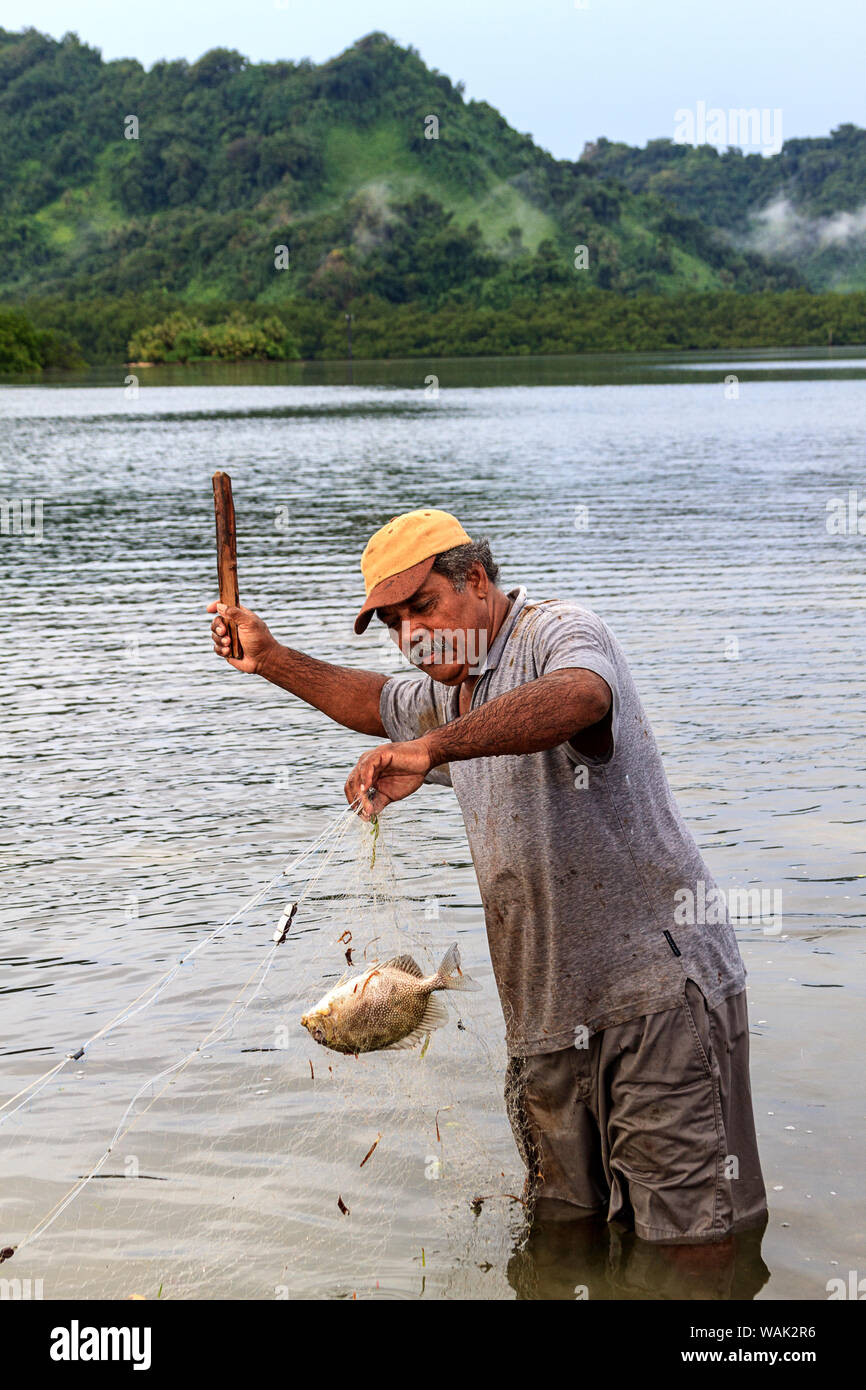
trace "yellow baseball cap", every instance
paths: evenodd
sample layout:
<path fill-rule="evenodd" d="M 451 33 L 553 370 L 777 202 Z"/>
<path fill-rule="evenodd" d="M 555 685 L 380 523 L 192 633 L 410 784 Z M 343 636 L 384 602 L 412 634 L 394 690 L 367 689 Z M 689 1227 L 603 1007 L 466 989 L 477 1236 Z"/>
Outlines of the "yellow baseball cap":
<path fill-rule="evenodd" d="M 470 543 L 471 538 L 455 516 L 440 510 L 427 508 L 409 512 L 393 518 L 372 536 L 364 551 L 360 562 L 366 589 L 366 599 L 355 620 L 354 631 L 360 634 L 365 630 L 376 608 L 402 602 L 413 594 L 426 579 L 437 555 L 453 547 Z"/>

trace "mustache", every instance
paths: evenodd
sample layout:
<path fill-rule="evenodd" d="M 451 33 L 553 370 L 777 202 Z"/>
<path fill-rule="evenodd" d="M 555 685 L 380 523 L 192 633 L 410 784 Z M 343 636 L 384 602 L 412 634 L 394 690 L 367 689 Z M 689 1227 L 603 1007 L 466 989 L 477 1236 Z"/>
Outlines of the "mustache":
<path fill-rule="evenodd" d="M 398 644 L 403 655 L 414 666 L 455 664 L 477 666 L 487 657 L 486 631 L 477 629 L 435 629 L 431 632 L 419 634 L 412 636 L 408 624 L 404 624 L 404 629 L 400 636 Z"/>

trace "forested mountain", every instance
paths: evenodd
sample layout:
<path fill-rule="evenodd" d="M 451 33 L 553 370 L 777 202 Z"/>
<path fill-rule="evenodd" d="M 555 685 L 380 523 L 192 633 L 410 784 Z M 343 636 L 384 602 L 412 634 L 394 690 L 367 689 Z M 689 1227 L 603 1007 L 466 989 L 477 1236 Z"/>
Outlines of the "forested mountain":
<path fill-rule="evenodd" d="M 866 130 L 843 123 L 829 137 L 788 139 L 780 152 L 769 157 L 730 149 L 721 153 L 709 145 L 694 147 L 663 139 L 650 141 L 642 150 L 602 139 L 585 147 L 584 158 L 603 179 L 617 183 L 637 195 L 654 194 L 685 215 L 697 217 L 705 225 L 721 229 L 732 243 L 761 253 L 797 269 L 814 289 L 866 288 Z"/>
<path fill-rule="evenodd" d="M 162 290 L 191 302 L 220 299 L 282 304 L 299 296 L 345 303 L 357 294 L 434 305 L 465 297 L 474 304 L 504 307 L 518 291 L 597 287 L 628 293 L 730 288 L 747 291 L 803 284 L 795 266 L 776 266 L 704 224 L 700 215 L 626 169 L 609 168 L 616 146 L 604 146 L 604 159 L 555 160 L 483 102 L 465 101 L 460 87 L 382 34 L 371 34 L 331 61 L 251 64 L 238 52 L 215 49 L 196 62 L 159 62 L 147 71 L 133 59 L 108 63 L 71 33 L 57 42 L 31 29 L 17 34 L 0 30 L 0 297 L 10 302 L 45 293 L 74 299 Z M 277 246 L 286 246 L 281 267 L 275 264 Z"/>
<path fill-rule="evenodd" d="M 195 62 L 163 61 L 146 70 L 134 59 L 106 62 L 72 33 L 57 41 L 34 30 L 0 31 L 0 371 L 24 372 L 81 361 L 184 360 L 200 356 L 337 356 L 348 349 L 346 316 L 351 313 L 356 351 L 371 356 L 858 343 L 866 340 L 866 295 L 813 292 L 866 289 L 866 132 L 845 124 L 825 139 L 788 141 L 773 158 L 654 140 L 641 150 L 599 139 L 573 160 L 555 160 L 484 101 L 465 101 L 463 89 L 383 34 L 372 33 L 329 62 L 251 63 L 235 50 L 214 49 Z"/>

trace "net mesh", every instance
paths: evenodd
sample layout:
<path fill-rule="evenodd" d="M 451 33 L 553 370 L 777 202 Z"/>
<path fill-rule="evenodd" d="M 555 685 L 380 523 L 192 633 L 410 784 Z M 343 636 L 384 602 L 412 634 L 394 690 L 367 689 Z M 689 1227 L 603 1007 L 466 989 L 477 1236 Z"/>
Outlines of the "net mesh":
<path fill-rule="evenodd" d="M 348 812 L 235 918 L 176 961 L 156 989 L 146 982 L 112 1028 L 36 1086 L 36 1073 L 19 1078 L 24 1093 L 0 1112 L 7 1175 L 0 1245 L 16 1245 L 14 1276 L 44 1280 L 46 1297 L 402 1297 L 435 1292 L 438 1296 L 492 1297 L 524 1223 L 523 1172 L 507 1120 L 502 1093 L 506 1059 L 498 1001 L 491 987 L 480 993 L 439 992 L 450 1021 L 432 1033 L 426 1049 L 346 1055 L 316 1045 L 299 1018 L 339 981 L 393 955 L 411 954 L 425 975 L 433 974 L 458 933 L 446 906 L 430 896 L 418 866 L 426 857 L 408 822 L 387 814 L 373 827 Z M 272 939 L 284 905 L 299 903 L 282 944 Z M 83 1018 L 83 1031 L 97 1035 L 105 1020 Z M 106 1114 L 117 1117 L 113 1134 L 104 1130 Z"/>

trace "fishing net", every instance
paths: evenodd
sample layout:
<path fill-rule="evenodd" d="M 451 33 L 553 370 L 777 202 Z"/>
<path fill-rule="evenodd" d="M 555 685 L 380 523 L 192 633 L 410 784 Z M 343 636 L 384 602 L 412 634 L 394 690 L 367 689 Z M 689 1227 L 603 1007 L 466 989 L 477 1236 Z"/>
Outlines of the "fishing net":
<path fill-rule="evenodd" d="M 506 1063 L 501 1015 L 479 932 L 460 930 L 461 904 L 443 897 L 435 836 L 396 806 L 371 826 L 349 810 L 335 818 L 222 925 L 197 937 L 162 973 L 135 960 L 119 1013 L 105 1019 L 82 1007 L 81 1034 L 42 1071 L 23 1057 L 4 1083 L 0 1124 L 6 1178 L 0 1210 L 0 1245 L 16 1248 L 2 1275 L 37 1282 L 44 1297 L 352 1298 L 397 1296 L 494 1297 L 524 1222 L 522 1168 L 508 1125 L 502 1091 Z M 315 1044 L 299 1018 L 339 981 L 396 955 L 411 955 L 428 976 L 457 939 L 464 971 L 484 978 L 480 993 L 440 992 L 450 1017 L 423 1048 L 346 1056 Z"/>

